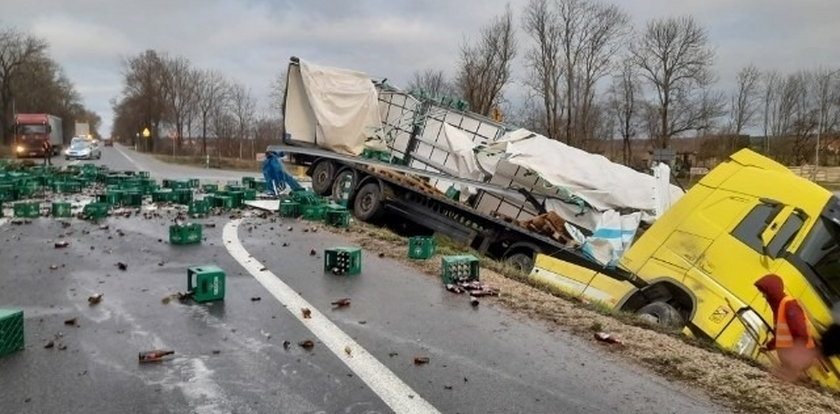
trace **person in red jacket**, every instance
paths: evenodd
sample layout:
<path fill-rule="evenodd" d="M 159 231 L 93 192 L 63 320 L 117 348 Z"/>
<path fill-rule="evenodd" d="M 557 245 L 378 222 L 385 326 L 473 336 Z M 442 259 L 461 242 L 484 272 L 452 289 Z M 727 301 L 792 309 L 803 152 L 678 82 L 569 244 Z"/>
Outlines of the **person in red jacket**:
<path fill-rule="evenodd" d="M 816 348 L 811 329 L 804 311 L 796 299 L 784 293 L 784 285 L 782 279 L 774 274 L 768 274 L 756 281 L 755 286 L 764 296 L 773 311 L 774 321 L 774 327 L 773 338 L 765 344 L 766 351 L 776 351 L 781 365 L 781 375 L 792 380 L 798 379 L 814 362 L 816 357 Z"/>

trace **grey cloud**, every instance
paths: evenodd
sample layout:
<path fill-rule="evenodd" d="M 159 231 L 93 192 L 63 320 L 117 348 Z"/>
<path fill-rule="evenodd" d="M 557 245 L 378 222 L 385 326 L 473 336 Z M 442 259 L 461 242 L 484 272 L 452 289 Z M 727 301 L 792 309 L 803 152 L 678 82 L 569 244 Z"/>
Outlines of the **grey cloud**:
<path fill-rule="evenodd" d="M 270 79 L 284 67 L 292 54 L 323 64 L 363 70 L 377 77 L 387 77 L 397 84 L 404 84 L 416 69 L 441 68 L 452 75 L 462 40 L 503 10 L 507 0 L 429 0 L 407 1 L 367 0 L 284 0 L 149 0 L 143 1 L 115 0 L 0 0 L 0 8 L 5 16 L 0 23 L 13 24 L 48 39 L 53 54 L 79 88 L 87 105 L 102 116 L 107 134 L 111 115 L 108 100 L 120 93 L 120 59 L 150 48 L 189 58 L 198 67 L 215 68 L 252 89 L 258 97 L 265 98 Z M 653 17 L 692 14 L 707 28 L 717 51 L 721 87 L 729 87 L 739 67 L 751 62 L 764 69 L 775 68 L 787 73 L 801 68 L 840 64 L 840 33 L 834 20 L 840 13 L 840 3 L 835 0 L 808 0 L 793 2 L 786 0 L 616 0 L 633 18 L 637 28 Z M 511 0 L 517 23 L 520 9 L 528 0 Z M 520 59 L 529 40 L 520 32 Z M 521 58 L 514 73 L 521 77 L 524 72 Z M 513 86 L 511 96 L 520 94 Z"/>

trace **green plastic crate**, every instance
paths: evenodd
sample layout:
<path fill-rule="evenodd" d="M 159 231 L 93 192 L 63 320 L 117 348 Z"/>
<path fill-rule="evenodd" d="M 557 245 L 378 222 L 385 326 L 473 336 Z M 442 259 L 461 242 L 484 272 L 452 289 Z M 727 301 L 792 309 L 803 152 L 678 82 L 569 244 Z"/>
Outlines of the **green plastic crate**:
<path fill-rule="evenodd" d="M 76 193 L 80 193 L 82 190 L 82 186 L 80 182 L 74 181 L 65 181 L 63 182 L 58 182 L 54 183 L 53 188 L 55 192 L 69 194 Z"/>
<path fill-rule="evenodd" d="M 97 201 L 105 203 L 112 205 L 117 205 L 121 203 L 123 198 L 124 192 L 121 190 L 108 190 L 103 194 L 97 195 Z"/>
<path fill-rule="evenodd" d="M 14 217 L 23 218 L 38 218 L 40 215 L 40 203 L 36 202 L 18 202 L 13 205 Z"/>
<path fill-rule="evenodd" d="M 220 200 L 218 195 L 207 195 L 202 199 L 207 202 L 207 203 L 210 208 L 221 207 L 221 200 Z"/>
<path fill-rule="evenodd" d="M 244 194 L 243 201 L 249 201 L 256 200 L 256 190 L 252 188 L 251 188 L 244 190 Z"/>
<path fill-rule="evenodd" d="M 233 208 L 241 208 L 243 204 L 245 194 L 244 190 L 232 190 L 227 192 L 227 195 L 232 198 Z"/>
<path fill-rule="evenodd" d="M 463 280 L 479 280 L 479 260 L 471 255 L 455 255 L 453 256 L 443 256 L 441 266 L 441 276 L 444 284 L 453 284 Z"/>
<path fill-rule="evenodd" d="M 260 192 L 265 191 L 266 185 L 266 181 L 263 179 L 255 179 L 255 180 L 249 183 L 250 184 L 250 188 Z"/>
<path fill-rule="evenodd" d="M 18 193 L 14 186 L 5 184 L 0 186 L 0 201 L 14 201 L 18 199 Z"/>
<path fill-rule="evenodd" d="M 246 176 L 241 179 L 242 186 L 248 188 L 254 188 L 252 187 L 252 183 L 257 179 L 254 177 L 250 176 Z"/>
<path fill-rule="evenodd" d="M 278 209 L 278 213 L 281 217 L 294 218 L 300 217 L 302 213 L 301 206 L 299 203 L 288 200 L 286 201 L 280 202 Z"/>
<path fill-rule="evenodd" d="M 324 261 L 324 271 L 339 275 L 355 275 L 361 273 L 362 264 L 361 262 L 362 258 L 361 249 L 353 247 L 334 247 L 325 250 Z"/>
<path fill-rule="evenodd" d="M 149 178 L 150 176 L 150 172 L 148 171 L 141 171 L 137 172 L 137 175 L 142 178 Z"/>
<path fill-rule="evenodd" d="M 53 202 L 51 211 L 53 217 L 71 217 L 71 202 Z"/>
<path fill-rule="evenodd" d="M 177 189 L 186 189 L 190 188 L 190 184 L 189 180 L 168 180 L 169 188 L 170 188 L 174 190 Z"/>
<path fill-rule="evenodd" d="M 172 202 L 174 199 L 174 192 L 171 190 L 157 190 L 152 192 L 152 202 Z"/>
<path fill-rule="evenodd" d="M 234 207 L 234 201 L 232 197 L 228 196 L 227 196 L 218 195 L 214 197 L 217 201 L 218 207 L 220 207 L 224 209 L 233 209 Z"/>
<path fill-rule="evenodd" d="M 141 207 L 143 199 L 143 193 L 138 190 L 133 190 L 127 192 L 123 194 L 122 205 L 132 207 Z"/>
<path fill-rule="evenodd" d="M 173 202 L 180 204 L 187 205 L 193 200 L 193 190 L 188 188 L 182 189 L 173 189 Z"/>
<path fill-rule="evenodd" d="M 361 155 L 362 158 L 375 160 L 385 162 L 390 162 L 391 158 L 391 154 L 388 152 L 369 149 L 364 149 Z"/>
<path fill-rule="evenodd" d="M 350 212 L 345 209 L 340 210 L 328 210 L 325 212 L 324 221 L 326 225 L 334 227 L 345 228 L 349 227 L 350 221 Z"/>
<path fill-rule="evenodd" d="M 86 219 L 97 220 L 105 218 L 107 216 L 110 206 L 108 203 L 96 202 L 91 202 L 83 207 L 82 214 Z"/>
<path fill-rule="evenodd" d="M 199 223 L 187 223 L 189 224 L 180 225 L 176 224 L 169 227 L 169 240 L 172 245 L 183 245 L 200 243 L 202 239 L 202 225 Z"/>
<path fill-rule="evenodd" d="M 200 187 L 200 183 L 199 179 L 193 178 L 191 178 L 187 180 L 187 182 L 188 188 L 193 189 L 199 188 Z"/>
<path fill-rule="evenodd" d="M 436 252 L 436 240 L 430 236 L 415 236 L 409 238 L 408 257 L 411 259 L 418 259 L 423 260 L 431 258 Z"/>
<path fill-rule="evenodd" d="M 203 302 L 223 300 L 225 293 L 225 272 L 220 268 L 214 265 L 207 265 L 188 268 L 187 277 L 187 289 L 195 302 Z"/>
<path fill-rule="evenodd" d="M 12 309 L 0 309 L 0 357 L 19 351 L 23 350 L 25 346 L 24 337 L 24 316 L 22 310 Z"/>
<path fill-rule="evenodd" d="M 188 214 L 193 217 L 202 216 L 208 214 L 209 210 L 209 202 L 206 200 L 194 200 L 189 203 Z"/>
<path fill-rule="evenodd" d="M 201 187 L 202 191 L 206 193 L 213 193 L 218 192 L 219 188 L 217 184 L 203 184 Z"/>
<path fill-rule="evenodd" d="M 324 219 L 326 208 L 324 205 L 303 205 L 301 210 L 302 216 L 305 220 L 316 221 L 320 221 Z"/>
<path fill-rule="evenodd" d="M 315 193 L 311 191 L 307 190 L 302 191 L 293 191 L 291 194 L 291 200 L 299 203 L 304 206 L 315 205 L 323 205 L 323 199 Z"/>

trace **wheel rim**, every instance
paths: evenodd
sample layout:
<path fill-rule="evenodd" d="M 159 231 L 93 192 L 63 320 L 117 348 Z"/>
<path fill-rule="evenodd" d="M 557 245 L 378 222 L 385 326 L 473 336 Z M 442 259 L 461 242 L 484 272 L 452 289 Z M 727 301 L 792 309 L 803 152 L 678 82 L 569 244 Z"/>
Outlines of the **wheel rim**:
<path fill-rule="evenodd" d="M 353 176 L 352 172 L 345 172 L 339 174 L 338 178 L 334 182 L 332 193 L 332 197 L 333 201 L 338 203 L 347 199 L 349 194 L 348 190 L 352 188 Z"/>
<path fill-rule="evenodd" d="M 373 207 L 374 201 L 374 195 L 370 193 L 366 193 L 362 198 L 360 207 L 363 212 L 366 213 L 370 212 Z"/>

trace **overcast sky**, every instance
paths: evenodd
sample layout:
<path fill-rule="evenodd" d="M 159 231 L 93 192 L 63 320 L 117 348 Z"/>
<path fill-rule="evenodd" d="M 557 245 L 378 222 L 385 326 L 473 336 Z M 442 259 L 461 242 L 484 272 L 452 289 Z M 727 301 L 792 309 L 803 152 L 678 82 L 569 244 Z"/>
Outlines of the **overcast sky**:
<path fill-rule="evenodd" d="M 121 87 L 121 60 L 149 48 L 189 58 L 196 67 L 216 69 L 251 88 L 263 109 L 267 107 L 267 88 L 272 77 L 286 66 L 289 56 L 299 56 L 317 63 L 365 71 L 376 77 L 387 77 L 397 86 L 404 85 L 416 69 L 441 68 L 451 75 L 462 38 L 474 35 L 490 18 L 503 12 L 505 4 L 510 4 L 520 26 L 522 7 L 528 0 L 417 0 L 411 1 L 343 0 L 0 0 L 0 24 L 36 33 L 50 43 L 50 54 L 60 63 L 81 94 L 85 104 L 103 118 L 102 134 L 109 134 L 112 115 L 109 100 L 119 95 Z M 707 29 L 716 52 L 720 88 L 731 87 L 737 69 L 751 62 L 763 69 L 777 69 L 784 72 L 821 67 L 840 67 L 840 0 L 611 0 L 629 13 L 636 27 L 642 27 L 649 18 L 691 14 Z M 529 40 L 520 35 L 521 51 Z M 507 94 L 516 95 L 515 84 Z"/>

